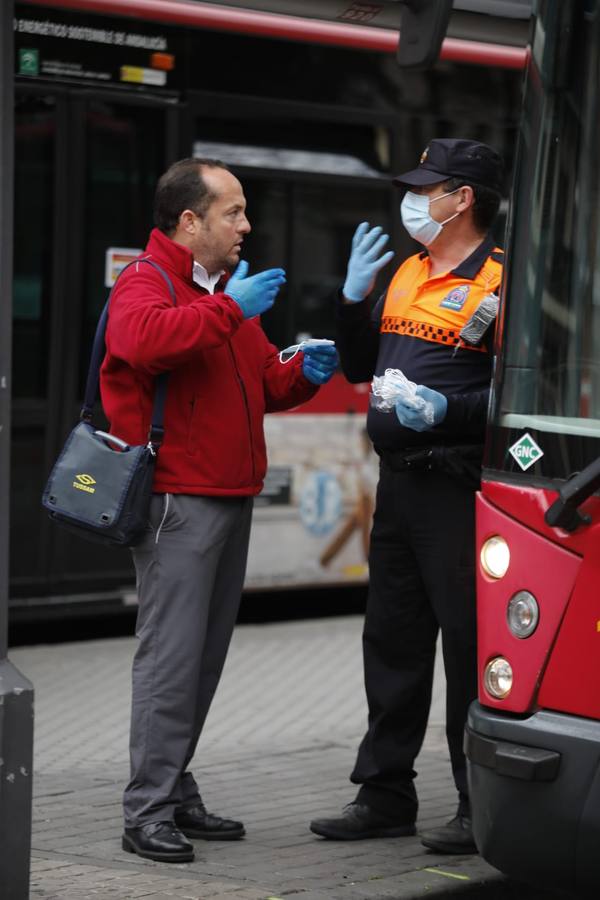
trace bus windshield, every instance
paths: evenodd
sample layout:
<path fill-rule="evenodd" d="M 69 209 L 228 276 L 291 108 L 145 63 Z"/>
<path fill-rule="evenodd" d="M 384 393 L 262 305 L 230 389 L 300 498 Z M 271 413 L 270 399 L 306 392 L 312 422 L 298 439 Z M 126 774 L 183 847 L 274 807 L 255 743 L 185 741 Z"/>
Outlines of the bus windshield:
<path fill-rule="evenodd" d="M 516 165 L 512 211 L 509 218 L 503 310 L 497 331 L 497 365 L 491 403 L 486 467 L 512 473 L 526 472 L 529 480 L 565 479 L 600 455 L 600 211 L 599 203 L 600 157 L 600 1 L 586 0 L 580 4 L 560 4 L 542 1 L 531 42 L 531 55 L 526 79 L 519 154 Z M 541 451 L 534 464 L 522 465 L 510 450 L 526 431 Z"/>

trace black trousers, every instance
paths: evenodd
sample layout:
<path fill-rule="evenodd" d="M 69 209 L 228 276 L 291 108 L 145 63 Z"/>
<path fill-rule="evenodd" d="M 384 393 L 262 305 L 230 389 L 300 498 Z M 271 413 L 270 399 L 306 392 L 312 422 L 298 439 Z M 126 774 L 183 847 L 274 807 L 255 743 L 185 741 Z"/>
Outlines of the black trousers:
<path fill-rule="evenodd" d="M 369 713 L 368 730 L 361 744 L 351 781 L 361 786 L 356 799 L 390 815 L 416 814 L 418 804 L 414 781 L 414 762 L 422 746 L 430 708 L 436 640 L 441 628 L 444 663 L 447 682 L 446 730 L 454 779 L 463 809 L 468 808 L 468 793 L 462 741 L 469 703 L 477 697 L 477 674 L 474 556 L 474 490 L 444 472 L 433 470 L 392 472 L 382 462 L 370 548 L 370 583 L 363 637 L 364 671 Z"/>

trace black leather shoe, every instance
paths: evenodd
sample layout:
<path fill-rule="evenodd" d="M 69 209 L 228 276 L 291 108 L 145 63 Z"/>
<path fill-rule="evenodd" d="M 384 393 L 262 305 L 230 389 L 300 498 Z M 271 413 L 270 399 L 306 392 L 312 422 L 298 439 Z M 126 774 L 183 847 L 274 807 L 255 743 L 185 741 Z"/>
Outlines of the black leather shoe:
<path fill-rule="evenodd" d="M 148 859 L 167 862 L 191 862 L 194 858 L 194 851 L 193 846 L 170 820 L 131 828 L 125 828 L 122 840 L 122 849 Z"/>
<path fill-rule="evenodd" d="M 314 819 L 310 824 L 310 829 L 313 833 L 327 838 L 341 840 L 360 840 L 370 838 L 379 838 L 409 836 L 414 835 L 416 830 L 414 820 L 408 817 L 403 822 L 384 815 L 365 804 L 354 802 L 347 805 L 340 816 L 336 818 Z"/>
<path fill-rule="evenodd" d="M 236 840 L 242 838 L 245 834 L 245 829 L 243 823 L 208 813 L 203 803 L 199 802 L 196 806 L 175 812 L 175 822 L 186 837 L 208 840 Z"/>
<path fill-rule="evenodd" d="M 426 847 L 441 853 L 450 854 L 473 854 L 478 852 L 473 837 L 471 820 L 468 816 L 459 813 L 445 825 L 425 831 L 420 835 L 422 844 Z"/>

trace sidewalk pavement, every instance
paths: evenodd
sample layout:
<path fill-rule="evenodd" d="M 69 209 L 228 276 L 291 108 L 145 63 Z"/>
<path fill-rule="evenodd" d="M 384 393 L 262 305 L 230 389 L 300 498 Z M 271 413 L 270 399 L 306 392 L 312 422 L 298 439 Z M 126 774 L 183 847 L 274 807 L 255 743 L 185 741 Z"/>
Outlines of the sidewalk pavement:
<path fill-rule="evenodd" d="M 424 850 L 418 837 L 338 843 L 315 837 L 307 828 L 310 818 L 338 811 L 354 797 L 356 789 L 347 781 L 366 722 L 360 639 L 362 618 L 355 616 L 298 622 L 238 626 L 193 767 L 208 809 L 245 821 L 248 836 L 239 842 L 195 842 L 196 860 L 189 864 L 160 864 L 121 851 L 121 793 L 127 778 L 127 750 L 131 660 L 136 639 L 123 638 L 12 649 L 10 659 L 34 684 L 36 701 L 34 807 L 31 897 L 47 900 L 164 900 L 265 900 L 270 897 L 297 900 L 384 900 L 444 896 L 469 891 L 477 884 L 495 884 L 501 876 L 477 856 L 446 857 Z M 433 705 L 425 745 L 417 763 L 420 804 L 418 827 L 425 828 L 443 823 L 455 813 L 456 800 L 444 734 L 444 679 L 439 664 L 436 668 Z"/>

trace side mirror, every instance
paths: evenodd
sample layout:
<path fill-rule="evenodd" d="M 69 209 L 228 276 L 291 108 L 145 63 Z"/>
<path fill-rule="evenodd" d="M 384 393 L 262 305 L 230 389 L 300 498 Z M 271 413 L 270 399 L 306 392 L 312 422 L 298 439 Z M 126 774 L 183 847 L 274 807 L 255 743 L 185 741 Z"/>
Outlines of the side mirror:
<path fill-rule="evenodd" d="M 442 42 L 445 37 L 452 8 L 452 0 L 401 0 L 401 19 L 399 44 L 397 54 L 397 61 L 400 67 L 417 69 L 430 67 L 438 58 Z"/>

